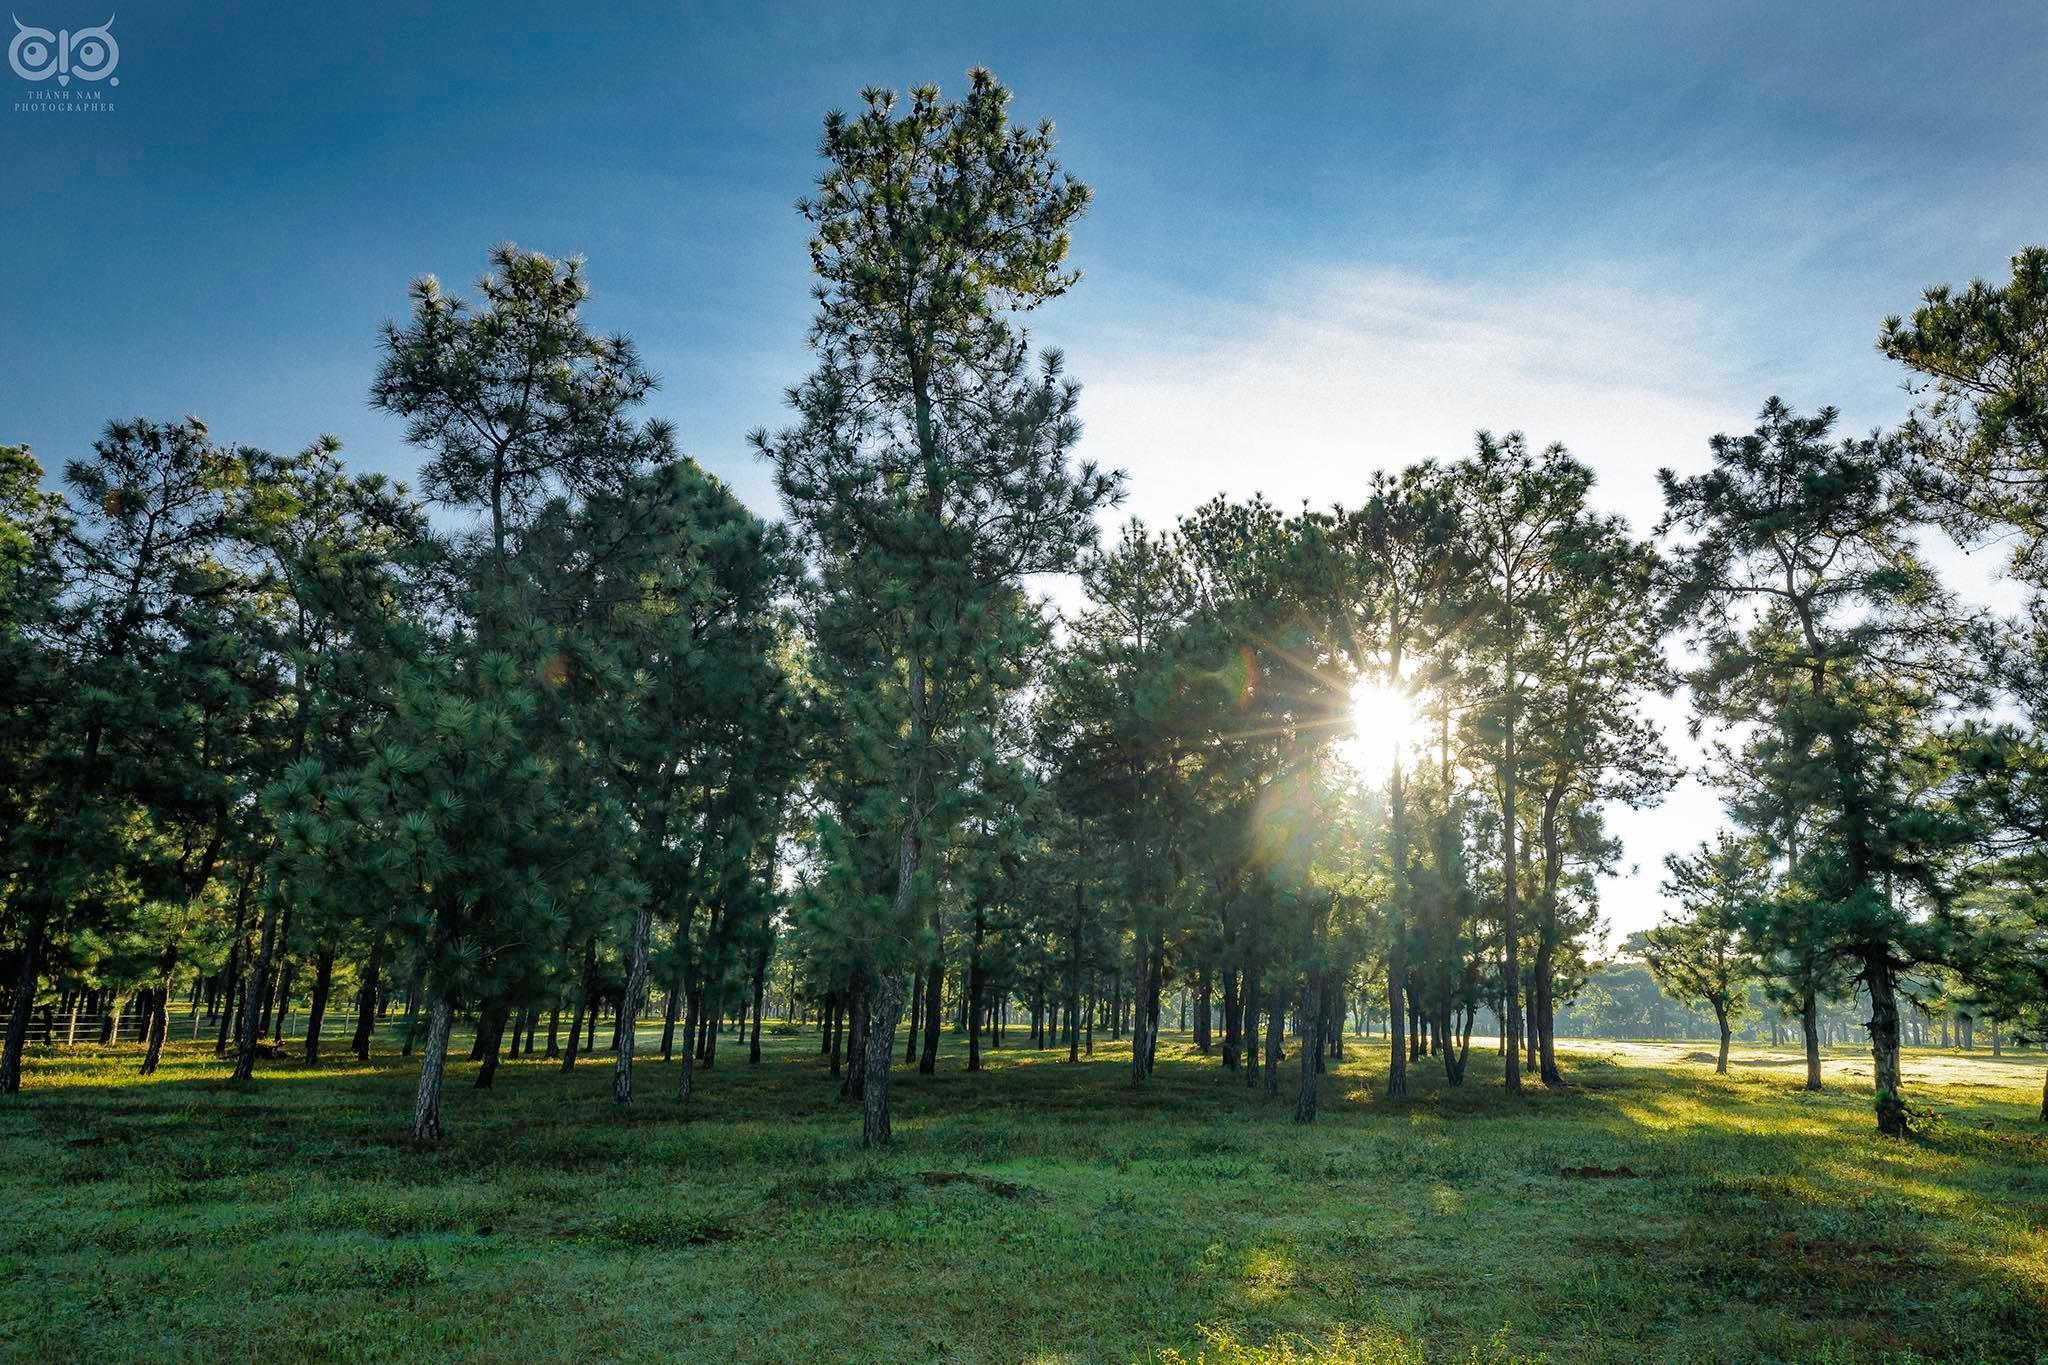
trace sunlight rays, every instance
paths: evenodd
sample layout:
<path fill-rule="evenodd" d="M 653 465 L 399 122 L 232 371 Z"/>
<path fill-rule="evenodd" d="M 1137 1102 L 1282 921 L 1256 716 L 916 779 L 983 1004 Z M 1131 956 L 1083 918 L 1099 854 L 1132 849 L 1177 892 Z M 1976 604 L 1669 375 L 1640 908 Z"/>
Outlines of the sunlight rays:
<path fill-rule="evenodd" d="M 1352 690 L 1351 732 L 1336 746 L 1342 761 L 1370 785 L 1382 784 L 1390 776 L 1396 755 L 1412 750 L 1420 735 L 1414 699 L 1405 688 L 1362 679 Z"/>

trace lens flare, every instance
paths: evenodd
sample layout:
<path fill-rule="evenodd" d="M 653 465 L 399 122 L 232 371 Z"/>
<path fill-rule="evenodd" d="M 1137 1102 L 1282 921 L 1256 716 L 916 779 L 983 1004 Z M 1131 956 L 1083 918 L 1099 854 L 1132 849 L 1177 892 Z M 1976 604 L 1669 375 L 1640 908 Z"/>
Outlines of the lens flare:
<path fill-rule="evenodd" d="M 1387 780 L 1397 754 L 1404 754 L 1414 745 L 1418 732 L 1414 699 L 1404 688 L 1362 680 L 1352 692 L 1352 732 L 1339 746 L 1344 761 L 1365 780 L 1375 784 Z"/>

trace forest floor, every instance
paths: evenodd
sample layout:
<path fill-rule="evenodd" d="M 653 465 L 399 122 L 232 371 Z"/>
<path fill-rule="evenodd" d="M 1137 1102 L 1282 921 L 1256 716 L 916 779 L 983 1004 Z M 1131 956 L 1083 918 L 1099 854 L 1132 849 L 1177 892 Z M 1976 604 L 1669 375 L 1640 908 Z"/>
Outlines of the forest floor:
<path fill-rule="evenodd" d="M 1923 1135 L 1898 1143 L 1873 1136 L 1866 1053 L 1832 1052 L 1826 1094 L 1804 1095 L 1796 1052 L 1739 1048 L 1730 1077 L 1713 1076 L 1710 1044 L 1578 1043 L 1564 1049 L 1569 1091 L 1506 1100 L 1497 1056 L 1475 1039 L 1471 1079 L 1452 1090 L 1434 1062 L 1414 1067 L 1409 1103 L 1384 1101 L 1384 1042 L 1353 1040 L 1325 1082 L 1322 1120 L 1305 1129 L 1291 1123 L 1293 1072 L 1269 1103 L 1170 1033 L 1148 1090 L 1123 1087 L 1127 1047 L 1098 1043 L 1094 1060 L 1071 1068 L 1061 1052 L 1004 1049 L 969 1076 L 950 1031 L 937 1077 L 896 1076 L 896 1149 L 868 1157 L 809 1033 L 774 1036 L 758 1069 L 729 1038 L 686 1111 L 674 1102 L 675 1065 L 642 1064 L 634 1106 L 614 1109 L 608 1053 L 579 1065 L 507 1062 L 492 1092 L 469 1089 L 475 1067 L 451 1063 L 443 1145 L 420 1149 L 405 1137 L 416 1063 L 383 1054 L 373 1063 L 270 1063 L 241 1091 L 204 1045 L 173 1044 L 155 1078 L 137 1078 L 135 1048 L 34 1051 L 24 1094 L 0 1108 L 0 1357 L 13 1359 L 636 1358 L 706 1361 L 1195 1361 L 2040 1359 L 2048 1350 L 2048 1130 L 2036 1121 L 2044 1057 L 1913 1052 L 1906 1068 Z"/>

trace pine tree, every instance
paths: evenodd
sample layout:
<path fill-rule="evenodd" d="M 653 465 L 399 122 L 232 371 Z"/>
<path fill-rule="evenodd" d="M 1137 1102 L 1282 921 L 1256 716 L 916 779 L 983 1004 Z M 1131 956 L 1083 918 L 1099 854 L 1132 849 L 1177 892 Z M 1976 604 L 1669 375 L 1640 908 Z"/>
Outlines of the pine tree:
<path fill-rule="evenodd" d="M 1771 896 L 1764 854 L 1755 843 L 1723 835 L 1712 845 L 1701 844 L 1694 853 L 1668 855 L 1664 893 L 1678 901 L 1681 912 L 1642 934 L 1633 943 L 1659 984 L 1671 997 L 1688 1006 L 1706 1005 L 1713 1010 L 1720 1033 L 1716 1073 L 1726 1075 L 1732 1025 L 1739 1020 L 1747 1001 L 1747 987 L 1758 971 L 1757 961 L 1744 949 L 1743 928 Z"/>
<path fill-rule="evenodd" d="M 1523 805 L 1533 764 L 1525 728 L 1542 661 L 1541 633 L 1571 579 L 1570 556 L 1586 529 L 1586 497 L 1594 476 L 1558 444 L 1533 453 L 1518 432 L 1499 441 L 1481 431 L 1474 455 L 1453 469 L 1453 485 L 1459 521 L 1480 586 L 1467 620 L 1464 665 L 1473 675 L 1466 684 L 1481 703 L 1471 716 L 1473 746 L 1488 755 L 1499 809 L 1502 947 L 1501 1002 L 1507 1093 L 1521 1094 L 1520 1043 L 1522 1032 L 1520 936 L 1528 927 L 1520 920 L 1527 870 L 1523 865 Z"/>
<path fill-rule="evenodd" d="M 1028 130 L 1008 125 L 1009 91 L 978 69 L 962 102 L 944 103 L 935 87 L 916 88 L 899 116 L 894 93 L 866 90 L 861 115 L 827 117 L 818 194 L 803 202 L 820 304 L 810 337 L 820 368 L 790 396 L 799 422 L 776 437 L 755 436 L 825 582 L 824 647 L 870 659 L 850 723 L 903 734 L 888 784 L 895 833 L 887 906 L 859 935 L 875 990 L 865 1061 L 863 1141 L 888 1142 L 888 1073 L 904 997 L 904 951 L 920 918 L 920 871 L 946 832 L 944 811 L 959 782 L 950 755 L 967 716 L 987 713 L 985 703 L 953 703 L 944 693 L 953 674 L 972 671 L 998 689 L 1020 682 L 1008 668 L 1030 623 L 1015 604 L 1026 576 L 1066 571 L 1094 536 L 1094 511 L 1115 499 L 1119 481 L 1088 466 L 1070 467 L 1078 392 L 1050 352 L 1033 365 L 1027 339 L 1008 319 L 1066 291 L 1079 277 L 1063 268 L 1069 225 L 1087 203 L 1087 189 L 1057 168 L 1049 124 Z"/>
<path fill-rule="evenodd" d="M 429 1020 L 413 1129 L 423 1139 L 440 1134 L 440 1090 L 448 1030 L 457 997 L 475 998 L 484 1011 L 486 1046 L 478 1084 L 490 1084 L 505 1018 L 543 969 L 543 947 L 564 942 L 566 903 L 597 919 L 635 895 L 628 870 L 607 855 L 625 842 L 624 814 L 592 773 L 562 620 L 551 618 L 521 557 L 522 540 L 552 500 L 611 495 L 672 453 L 672 433 L 660 423 L 636 424 L 631 411 L 655 385 L 627 338 L 592 334 L 580 316 L 588 292 L 579 265 L 504 246 L 493 250 L 479 311 L 443 293 L 431 276 L 414 283 L 410 322 L 387 327 L 384 360 L 370 391 L 373 405 L 407 419 L 408 439 L 430 451 L 419 481 L 428 499 L 475 512 L 478 524 L 454 546 L 452 630 L 424 644 L 404 674 L 381 749 L 358 778 L 342 783 L 333 803 L 395 836 L 381 870 L 422 913 L 412 932 L 423 953 Z"/>
<path fill-rule="evenodd" d="M 1851 963 L 1868 996 L 1879 1131 L 1902 1136 L 1908 1127 L 1899 1071 L 1898 975 L 1915 962 L 1942 960 L 1952 931 L 1939 864 L 1962 832 L 1943 823 L 1923 796 L 1940 707 L 1972 679 L 1956 652 L 1962 617 L 1914 546 L 1920 511 L 1897 444 L 1877 437 L 1830 442 L 1834 410 L 1803 418 L 1772 398 L 1752 435 L 1714 438 L 1712 470 L 1685 479 L 1664 471 L 1665 528 L 1686 530 L 1693 539 L 1672 553 L 1680 599 L 1704 663 L 1687 678 L 1702 717 L 1736 723 L 1762 718 L 1766 733 L 1756 754 L 1761 786 L 1781 809 L 1757 823 L 1759 833 L 1803 832 L 1791 879 L 1805 894 L 1778 903 L 1812 908 L 1818 921 L 1784 936 L 1821 944 L 1827 956 Z"/>
<path fill-rule="evenodd" d="M 229 492 L 244 478 L 244 460 L 217 445 L 197 420 L 162 424 L 139 420 L 111 423 L 89 457 L 66 466 L 70 513 L 58 548 L 67 587 L 41 627 L 50 643 L 36 674 L 48 685 L 41 699 L 43 733 L 14 782 L 25 794 L 24 820 L 13 830 L 10 855 L 23 930 L 20 963 L 0 1068 L 0 1095 L 18 1092 L 28 1021 L 51 928 L 76 908 L 91 909 L 93 888 L 156 857 L 146 826 L 151 798 L 163 796 L 158 757 L 185 747 L 179 736 L 192 722 L 193 655 L 186 651 L 196 591 L 227 536 Z"/>

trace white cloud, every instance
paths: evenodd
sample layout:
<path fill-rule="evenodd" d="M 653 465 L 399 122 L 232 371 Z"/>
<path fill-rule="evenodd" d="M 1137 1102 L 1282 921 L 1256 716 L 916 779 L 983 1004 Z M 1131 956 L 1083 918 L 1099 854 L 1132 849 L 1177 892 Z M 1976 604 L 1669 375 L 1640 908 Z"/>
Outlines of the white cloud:
<path fill-rule="evenodd" d="M 1654 474 L 1658 465 L 1700 466 L 1712 432 L 1746 428 L 1766 393 L 1731 360 L 1734 327 L 1687 298 L 1600 273 L 1488 283 L 1450 283 L 1409 271 L 1302 270 L 1244 305 L 1205 305 L 1157 318 L 1150 327 L 1074 346 L 1074 371 L 1087 382 L 1085 453 L 1131 473 L 1130 513 L 1166 522 L 1218 491 L 1240 497 L 1259 490 L 1283 506 L 1355 499 L 1372 469 L 1466 454 L 1476 429 L 1521 430 L 1538 444 L 1561 440 L 1600 474 L 1599 500 L 1646 530 L 1659 509 Z"/>

